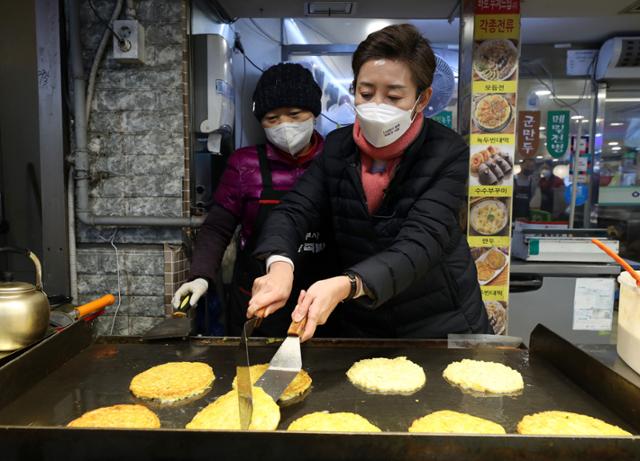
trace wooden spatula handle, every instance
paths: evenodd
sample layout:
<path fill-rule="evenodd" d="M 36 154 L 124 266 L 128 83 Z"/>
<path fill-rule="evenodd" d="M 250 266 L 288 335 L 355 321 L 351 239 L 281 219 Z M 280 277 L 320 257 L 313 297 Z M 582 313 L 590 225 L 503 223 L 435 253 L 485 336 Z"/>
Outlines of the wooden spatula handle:
<path fill-rule="evenodd" d="M 290 336 L 296 336 L 301 337 L 304 332 L 307 320 L 306 316 L 305 319 L 304 317 L 300 322 L 292 321 L 289 327 L 287 334 Z"/>

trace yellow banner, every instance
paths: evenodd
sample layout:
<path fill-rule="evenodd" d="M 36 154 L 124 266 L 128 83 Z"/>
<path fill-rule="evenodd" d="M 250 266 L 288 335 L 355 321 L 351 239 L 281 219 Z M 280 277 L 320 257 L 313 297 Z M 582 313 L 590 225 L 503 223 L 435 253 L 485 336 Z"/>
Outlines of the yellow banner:
<path fill-rule="evenodd" d="M 513 186 L 469 186 L 469 197 L 511 197 Z"/>
<path fill-rule="evenodd" d="M 516 14 L 494 14 L 490 15 L 476 15 L 474 26 L 474 40 L 493 39 L 519 39 L 520 35 L 520 15 Z"/>
<path fill-rule="evenodd" d="M 515 134 L 502 133 L 504 134 L 472 134 L 470 144 L 473 145 L 507 145 L 515 143 Z"/>
<path fill-rule="evenodd" d="M 513 80 L 509 81 L 473 81 L 473 94 L 484 93 L 517 93 L 517 82 Z"/>
<path fill-rule="evenodd" d="M 510 247 L 510 236 L 467 236 L 469 247 Z"/>
<path fill-rule="evenodd" d="M 483 301 L 508 301 L 508 286 L 481 286 L 482 297 Z"/>

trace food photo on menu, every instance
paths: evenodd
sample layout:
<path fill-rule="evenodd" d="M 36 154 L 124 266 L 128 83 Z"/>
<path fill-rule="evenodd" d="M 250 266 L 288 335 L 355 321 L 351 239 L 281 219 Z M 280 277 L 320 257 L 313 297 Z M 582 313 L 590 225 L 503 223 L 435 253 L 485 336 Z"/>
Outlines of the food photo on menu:
<path fill-rule="evenodd" d="M 507 317 L 507 310 L 506 303 L 503 301 L 488 300 L 483 302 L 492 327 L 494 331 L 494 334 L 499 335 L 506 333 Z"/>
<path fill-rule="evenodd" d="M 473 65 L 474 73 L 474 80 L 495 81 L 503 81 L 516 79 L 516 71 L 518 64 L 518 53 L 517 42 L 513 40 L 503 39 L 492 39 L 476 42 L 475 45 Z"/>
<path fill-rule="evenodd" d="M 470 180 L 469 184 L 472 186 L 481 185 L 511 185 L 513 178 L 513 155 L 511 146 L 473 146 L 471 150 L 475 150 L 470 157 Z"/>
<path fill-rule="evenodd" d="M 473 133 L 513 133 L 514 129 L 514 118 L 515 94 L 511 93 L 497 93 L 493 94 L 479 94 L 474 97 L 472 109 Z"/>
<path fill-rule="evenodd" d="M 493 286 L 506 285 L 508 281 L 508 248 L 498 247 L 479 247 L 471 249 L 476 268 L 478 279 L 480 286 L 488 285 Z"/>
<path fill-rule="evenodd" d="M 509 212 L 511 205 L 511 199 L 508 197 L 482 197 L 478 198 L 470 198 L 469 227 L 469 235 L 474 236 L 508 236 L 510 219 Z"/>

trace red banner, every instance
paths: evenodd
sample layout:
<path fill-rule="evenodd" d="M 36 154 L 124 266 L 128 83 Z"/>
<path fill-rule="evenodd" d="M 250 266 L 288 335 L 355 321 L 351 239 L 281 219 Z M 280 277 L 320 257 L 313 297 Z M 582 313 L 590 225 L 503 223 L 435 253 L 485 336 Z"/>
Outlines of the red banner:
<path fill-rule="evenodd" d="M 521 158 L 530 158 L 535 156 L 538 150 L 540 142 L 540 111 L 519 111 L 518 116 L 518 120 L 516 132 L 517 142 L 517 151 Z"/>
<path fill-rule="evenodd" d="M 520 0 L 476 0 L 475 10 L 475 14 L 520 14 Z"/>

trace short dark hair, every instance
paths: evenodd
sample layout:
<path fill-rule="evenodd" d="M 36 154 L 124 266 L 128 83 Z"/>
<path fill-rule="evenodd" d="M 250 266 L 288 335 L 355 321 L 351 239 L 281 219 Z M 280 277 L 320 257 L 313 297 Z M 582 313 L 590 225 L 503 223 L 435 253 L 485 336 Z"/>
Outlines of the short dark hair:
<path fill-rule="evenodd" d="M 410 67 L 411 73 L 419 93 L 430 87 L 432 83 L 436 65 L 435 55 L 427 39 L 422 36 L 415 26 L 408 24 L 401 24 L 397 25 L 391 25 L 368 35 L 366 39 L 359 44 L 352 58 L 352 66 L 354 77 L 354 88 L 357 81 L 359 72 L 364 63 L 373 59 L 390 59 L 403 61 Z"/>

